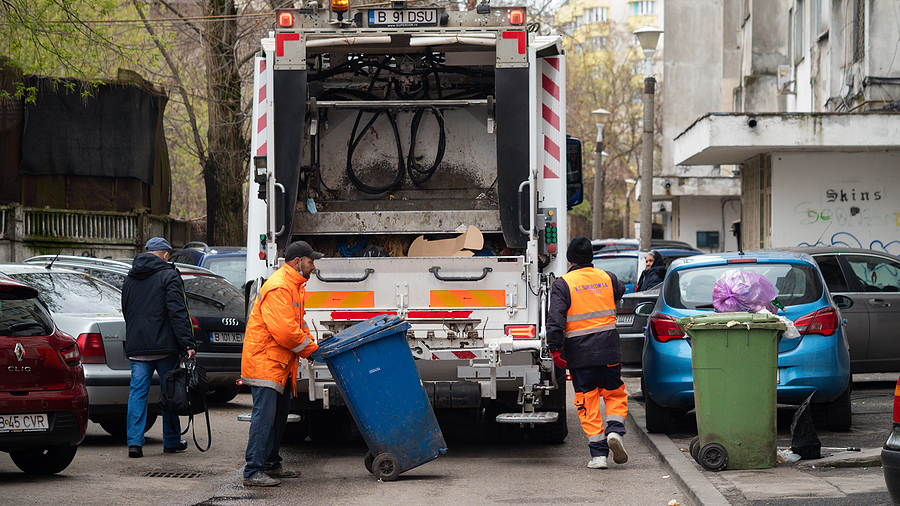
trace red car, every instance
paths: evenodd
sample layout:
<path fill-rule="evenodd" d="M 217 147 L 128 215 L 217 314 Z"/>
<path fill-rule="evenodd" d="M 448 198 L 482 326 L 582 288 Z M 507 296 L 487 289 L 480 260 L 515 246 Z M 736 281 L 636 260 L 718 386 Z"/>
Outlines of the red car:
<path fill-rule="evenodd" d="M 73 460 L 79 444 L 84 438 L 88 420 L 88 398 L 80 352 L 75 339 L 57 328 L 47 309 L 39 299 L 37 289 L 0 275 L 0 451 L 8 452 L 14 462 L 22 471 L 32 474 L 52 474 L 62 472 Z"/>

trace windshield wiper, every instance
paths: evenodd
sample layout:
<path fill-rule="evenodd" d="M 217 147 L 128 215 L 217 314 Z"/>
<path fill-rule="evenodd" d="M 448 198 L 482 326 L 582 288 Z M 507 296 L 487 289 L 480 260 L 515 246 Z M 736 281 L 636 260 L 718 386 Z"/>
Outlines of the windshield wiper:
<path fill-rule="evenodd" d="M 221 309 L 225 309 L 225 304 L 215 299 L 210 298 L 203 295 L 192 292 L 185 291 L 187 296 L 215 306 Z"/>

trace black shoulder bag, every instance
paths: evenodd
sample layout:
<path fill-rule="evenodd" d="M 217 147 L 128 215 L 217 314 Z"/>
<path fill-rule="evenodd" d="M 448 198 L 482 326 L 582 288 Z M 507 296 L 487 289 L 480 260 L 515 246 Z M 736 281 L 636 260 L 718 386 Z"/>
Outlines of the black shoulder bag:
<path fill-rule="evenodd" d="M 184 359 L 180 364 L 165 374 L 161 381 L 160 390 L 159 406 L 161 410 L 173 417 L 182 416 L 189 416 L 188 425 L 180 434 L 184 435 L 191 427 L 194 443 L 201 452 L 209 450 L 211 444 L 211 431 L 207 406 L 206 396 L 209 392 L 206 371 L 193 360 Z M 196 438 L 193 414 L 205 413 L 208 437 L 206 448 L 202 448 Z"/>

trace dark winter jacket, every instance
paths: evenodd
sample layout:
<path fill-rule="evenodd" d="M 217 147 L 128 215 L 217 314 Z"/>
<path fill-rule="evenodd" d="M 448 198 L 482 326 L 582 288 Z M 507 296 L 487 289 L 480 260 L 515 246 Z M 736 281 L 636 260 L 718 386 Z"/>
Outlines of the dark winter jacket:
<path fill-rule="evenodd" d="M 133 260 L 131 269 L 124 282 L 122 294 L 122 305 L 126 326 L 126 354 L 129 358 L 144 355 L 167 355 L 193 349 L 193 332 L 181 277 L 175 267 L 151 253 L 142 253 Z"/>
<path fill-rule="evenodd" d="M 638 282 L 635 286 L 635 292 L 646 290 L 654 287 L 663 282 L 667 271 L 665 262 L 660 254 L 654 251 L 655 252 L 651 252 L 654 256 L 654 261 L 650 268 L 646 269 L 642 272 Z"/>
<path fill-rule="evenodd" d="M 552 286 L 548 313 L 547 324 L 548 333 L 547 338 L 548 346 L 551 352 L 561 350 L 563 358 L 567 361 L 569 369 L 574 369 L 616 364 L 621 362 L 621 352 L 618 333 L 615 329 L 576 336 L 565 337 L 566 317 L 571 304 L 571 296 L 569 286 L 561 276 L 555 280 Z M 605 271 L 609 276 L 612 283 L 614 301 L 618 302 L 624 294 L 625 290 L 624 284 L 611 272 Z M 593 268 L 593 264 L 580 264 L 573 266 L 570 270 L 586 268 Z"/>

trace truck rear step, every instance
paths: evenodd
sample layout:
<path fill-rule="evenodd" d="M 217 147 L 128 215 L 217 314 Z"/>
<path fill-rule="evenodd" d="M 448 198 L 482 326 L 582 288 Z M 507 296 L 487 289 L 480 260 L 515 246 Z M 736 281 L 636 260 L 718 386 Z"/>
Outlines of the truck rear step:
<path fill-rule="evenodd" d="M 552 423 L 557 421 L 559 416 L 557 412 L 551 411 L 549 412 L 538 412 L 516 413 L 502 413 L 496 416 L 496 422 L 501 423 L 528 423 L 535 424 Z"/>

